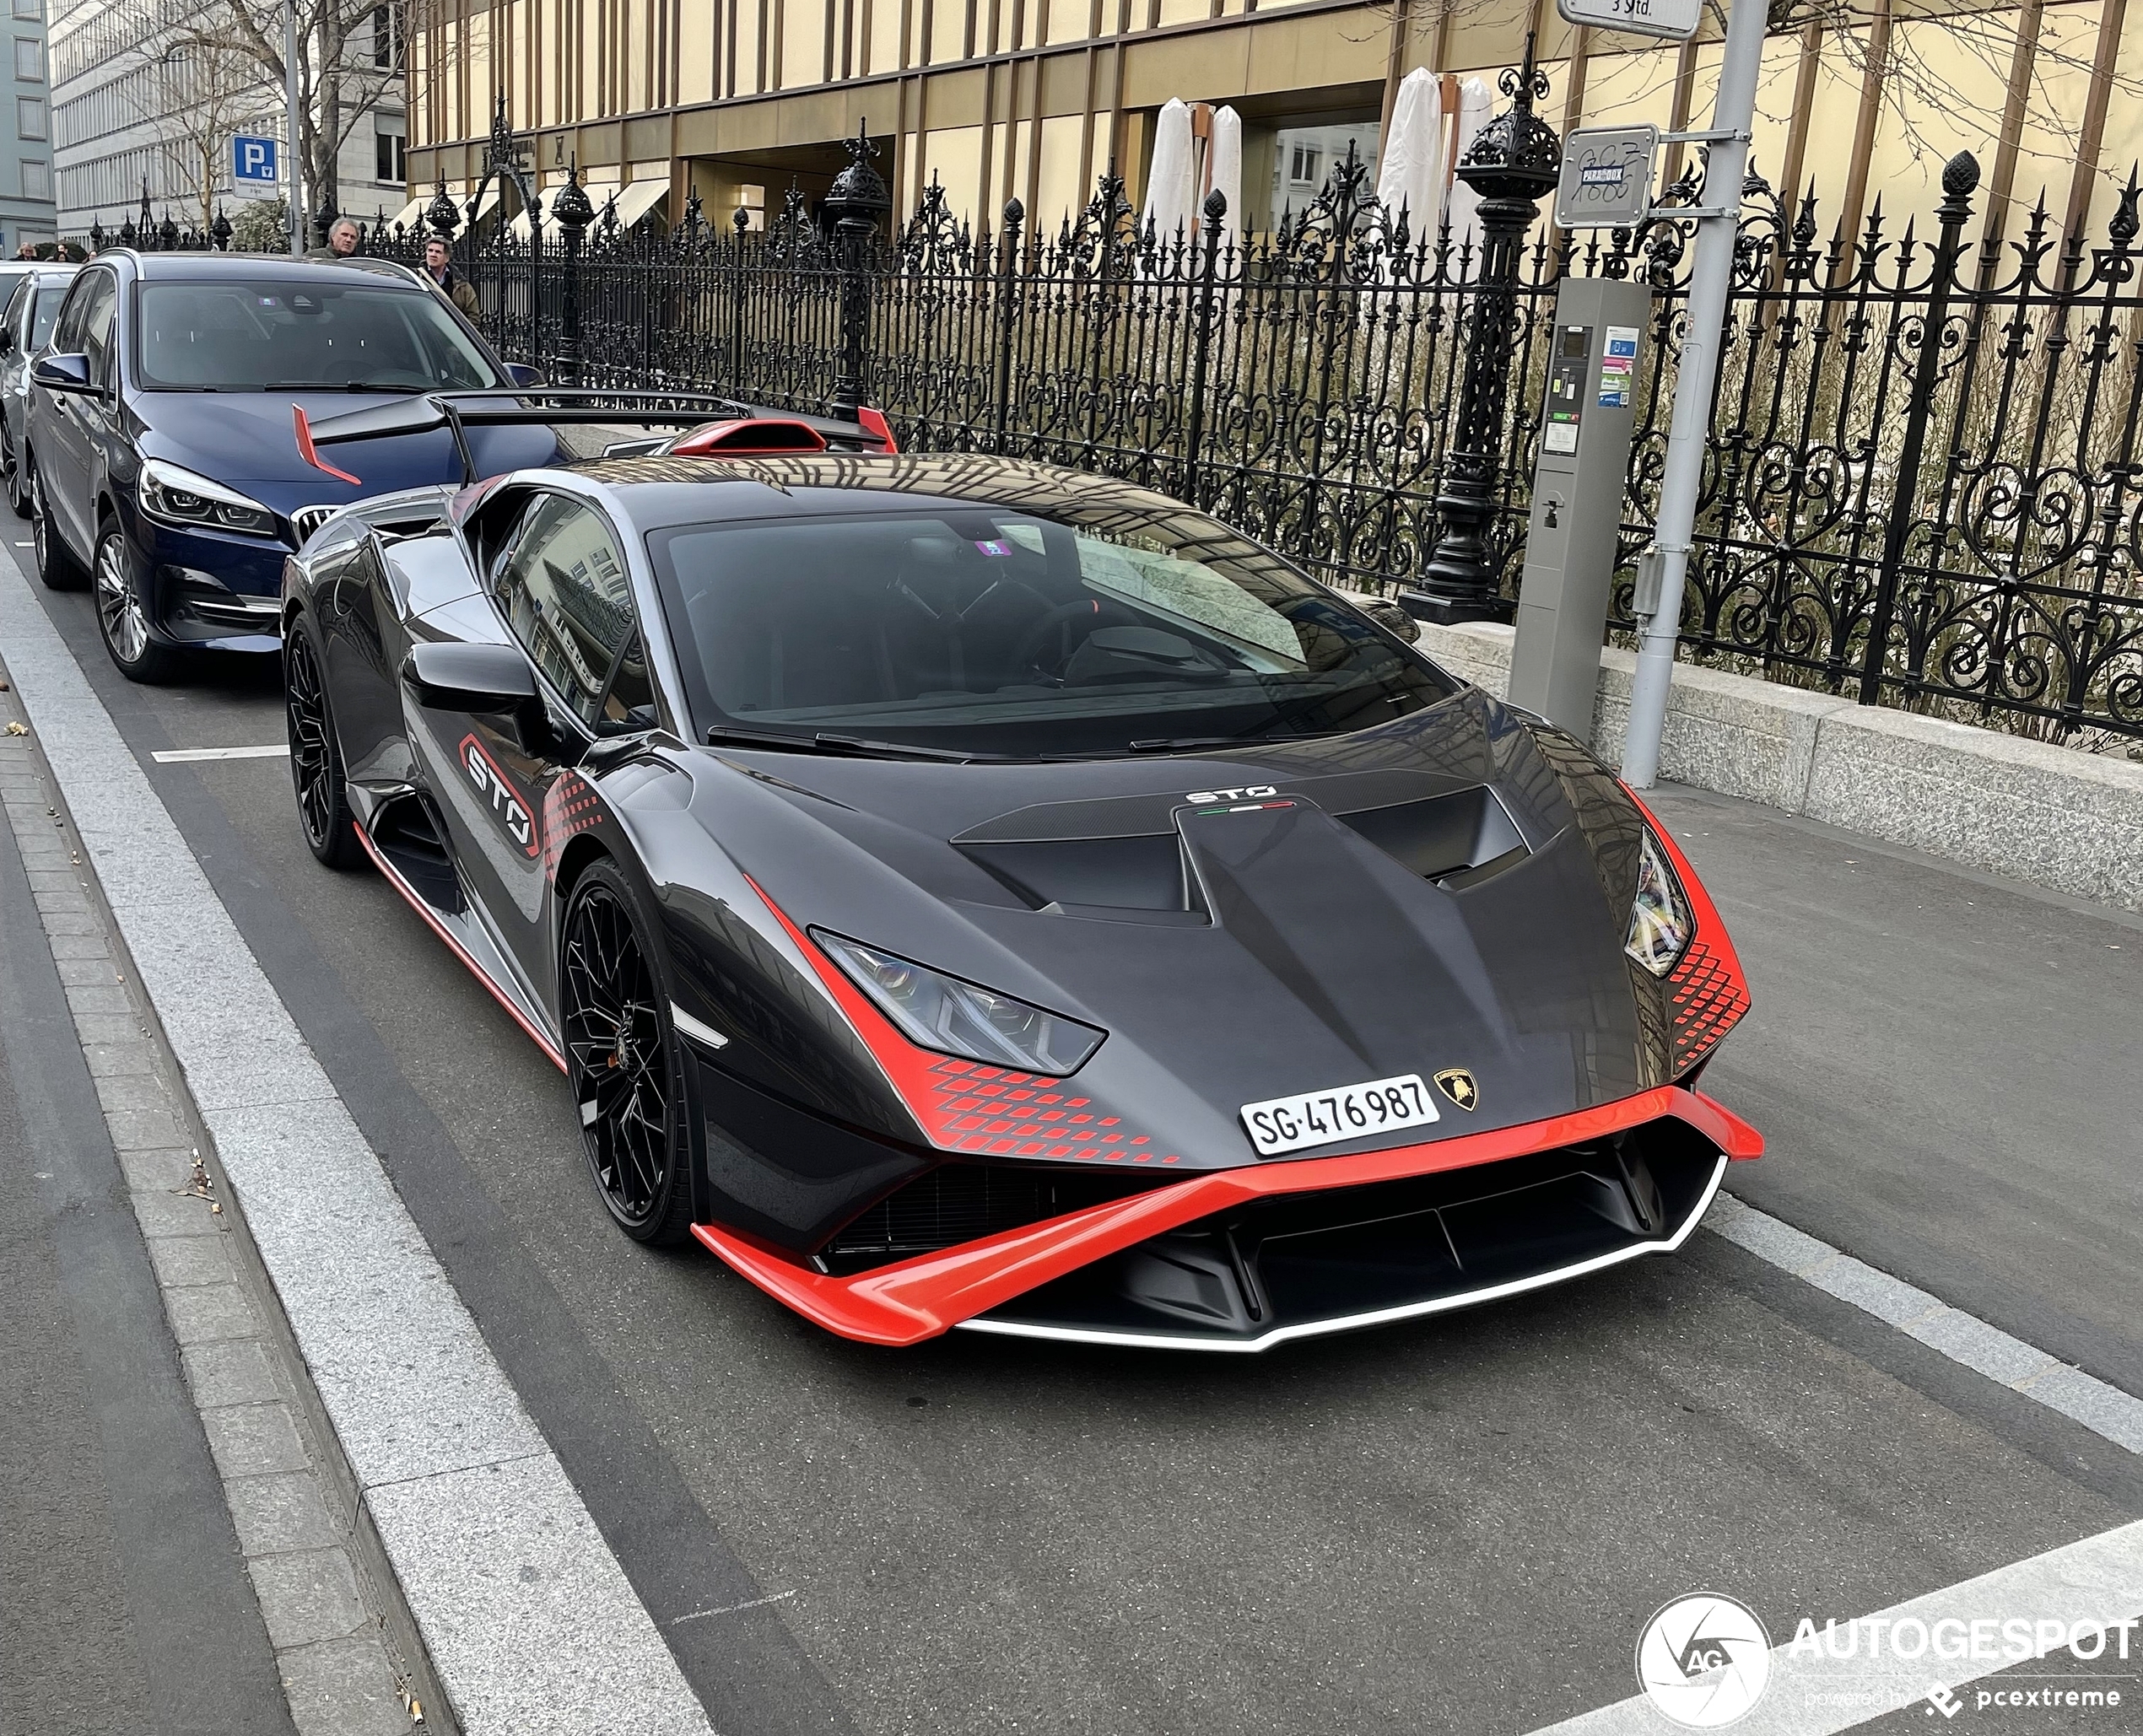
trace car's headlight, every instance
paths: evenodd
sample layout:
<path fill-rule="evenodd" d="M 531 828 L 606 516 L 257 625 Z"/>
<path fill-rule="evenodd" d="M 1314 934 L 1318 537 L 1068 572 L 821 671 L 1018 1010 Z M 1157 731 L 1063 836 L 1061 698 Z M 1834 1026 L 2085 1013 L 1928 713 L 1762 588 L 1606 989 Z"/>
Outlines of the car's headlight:
<path fill-rule="evenodd" d="M 149 460 L 143 466 L 138 492 L 142 509 L 152 518 L 177 526 L 208 527 L 268 536 L 278 535 L 276 517 L 266 506 L 225 486 L 162 460 Z"/>
<path fill-rule="evenodd" d="M 1628 957 L 1656 977 L 1665 977 L 1671 971 L 1689 944 L 1694 928 L 1693 916 L 1671 865 L 1648 826 L 1643 833 L 1637 888 L 1624 947 Z"/>
<path fill-rule="evenodd" d="M 916 962 L 814 928 L 810 935 L 910 1039 L 922 1047 L 985 1063 L 1055 1077 L 1067 1076 L 1085 1063 L 1099 1046 L 1106 1032 L 1006 995 L 940 973 Z"/>

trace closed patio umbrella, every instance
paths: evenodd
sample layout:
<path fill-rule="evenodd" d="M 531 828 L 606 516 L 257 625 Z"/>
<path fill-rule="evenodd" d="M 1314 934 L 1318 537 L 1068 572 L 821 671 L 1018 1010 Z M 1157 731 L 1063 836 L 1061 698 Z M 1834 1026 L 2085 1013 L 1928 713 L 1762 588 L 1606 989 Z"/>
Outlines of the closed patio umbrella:
<path fill-rule="evenodd" d="M 1223 254 L 1243 235 L 1242 121 L 1232 106 L 1223 105 L 1213 112 L 1211 147 L 1211 188 L 1223 194 L 1227 202 L 1220 241 Z"/>
<path fill-rule="evenodd" d="M 1389 136 L 1380 142 L 1376 191 L 1378 198 L 1395 220 L 1402 208 L 1406 213 L 1410 237 L 1433 240 L 1442 208 L 1446 180 L 1444 147 L 1445 132 L 1441 80 L 1426 68 L 1416 67 L 1401 80 L 1395 100 Z"/>
<path fill-rule="evenodd" d="M 1191 114 L 1186 104 L 1173 98 L 1161 110 L 1156 127 L 1155 143 L 1141 230 L 1150 226 L 1158 245 L 1164 249 L 1171 245 L 1179 227 L 1187 236 L 1196 229 L 1197 196 L 1194 175 Z"/>

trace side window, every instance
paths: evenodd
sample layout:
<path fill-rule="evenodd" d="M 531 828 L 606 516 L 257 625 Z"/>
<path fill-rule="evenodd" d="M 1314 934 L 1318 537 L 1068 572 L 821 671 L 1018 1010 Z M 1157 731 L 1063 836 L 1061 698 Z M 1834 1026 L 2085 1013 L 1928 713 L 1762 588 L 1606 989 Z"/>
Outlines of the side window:
<path fill-rule="evenodd" d="M 116 283 L 108 273 L 98 272 L 85 305 L 80 348 L 88 360 L 90 381 L 100 388 L 109 389 L 116 384 Z"/>
<path fill-rule="evenodd" d="M 77 278 L 70 288 L 57 323 L 55 347 L 58 353 L 79 353 L 82 326 L 90 290 L 95 279 L 101 273 L 90 273 Z"/>
<path fill-rule="evenodd" d="M 632 602 L 625 563 L 607 520 L 592 509 L 560 495 L 545 494 L 532 503 L 498 570 L 494 590 L 498 607 L 544 674 L 588 727 L 601 733 L 646 726 L 655 722 L 653 694 Z"/>
<path fill-rule="evenodd" d="M 8 298 L 4 310 L 0 311 L 0 325 L 20 344 L 26 342 L 24 312 L 28 305 L 35 300 L 35 279 L 26 275 L 18 280 L 13 291 Z"/>

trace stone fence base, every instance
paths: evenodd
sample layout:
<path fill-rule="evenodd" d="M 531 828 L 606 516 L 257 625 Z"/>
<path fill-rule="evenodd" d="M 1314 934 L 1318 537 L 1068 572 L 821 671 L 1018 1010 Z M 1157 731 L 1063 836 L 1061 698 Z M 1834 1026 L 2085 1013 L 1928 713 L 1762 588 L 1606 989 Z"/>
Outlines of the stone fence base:
<path fill-rule="evenodd" d="M 2073 896 L 2143 910 L 2143 764 L 2092 755 L 1960 724 L 1884 709 L 1677 662 L 1662 747 L 1660 774 L 1667 779 L 1756 801 Z M 1419 647 L 1446 667 L 1500 696 L 1508 679 L 1514 629 L 1485 623 L 1447 628 L 1422 623 Z M 1592 745 L 1611 766 L 1622 758 L 1636 655 L 1605 649 Z"/>

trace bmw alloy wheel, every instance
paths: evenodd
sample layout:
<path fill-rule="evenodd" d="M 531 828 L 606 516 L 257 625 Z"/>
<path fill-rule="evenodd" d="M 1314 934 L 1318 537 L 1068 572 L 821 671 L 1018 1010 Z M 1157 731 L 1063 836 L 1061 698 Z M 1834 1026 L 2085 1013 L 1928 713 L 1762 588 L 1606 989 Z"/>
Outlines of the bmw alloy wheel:
<path fill-rule="evenodd" d="M 147 618 L 136 580 L 126 557 L 123 536 L 113 530 L 100 542 L 94 574 L 99 617 L 108 645 L 122 667 L 140 664 L 149 644 Z"/>
<path fill-rule="evenodd" d="M 681 1190 L 672 1168 L 677 1147 L 674 1075 L 658 982 L 615 871 L 591 869 L 577 890 L 568 916 L 563 955 L 562 1027 L 585 1149 L 603 1200 L 621 1227 L 639 1240 L 667 1240 L 675 1233 Z"/>

